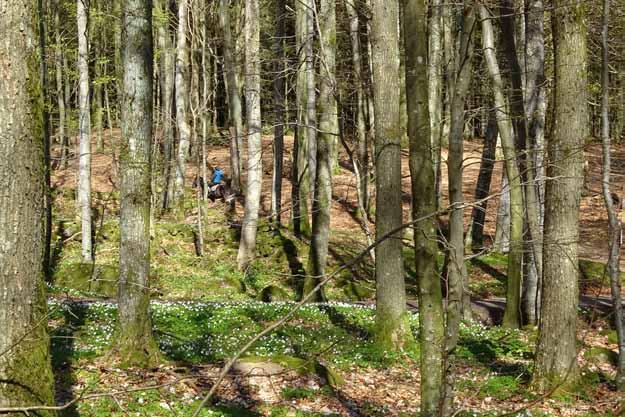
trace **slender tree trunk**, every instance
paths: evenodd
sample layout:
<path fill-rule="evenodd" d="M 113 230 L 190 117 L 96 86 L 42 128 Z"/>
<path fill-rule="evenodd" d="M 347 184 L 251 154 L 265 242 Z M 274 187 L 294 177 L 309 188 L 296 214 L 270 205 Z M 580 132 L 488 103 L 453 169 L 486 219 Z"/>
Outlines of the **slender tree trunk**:
<path fill-rule="evenodd" d="M 152 9 L 150 0 L 126 0 L 123 5 L 121 24 L 122 30 L 123 99 L 121 116 L 123 145 L 120 153 L 121 167 L 120 251 L 119 308 L 119 337 L 118 346 L 121 362 L 128 366 L 151 366 L 158 362 L 158 350 L 153 338 L 149 310 L 150 229 L 151 183 L 151 153 L 153 120 L 152 93 L 153 56 L 152 51 Z"/>
<path fill-rule="evenodd" d="M 543 287 L 541 305 L 541 316 L 536 354 L 536 364 L 533 383 L 538 390 L 551 389 L 556 384 L 570 384 L 575 382 L 578 374 L 576 328 L 579 289 L 577 280 L 579 225 L 579 206 L 581 198 L 583 171 L 583 144 L 588 133 L 587 124 L 587 68 L 585 6 L 581 0 L 554 0 L 552 16 L 555 61 L 554 108 L 554 130 L 548 145 L 548 177 L 552 178 L 546 186 L 544 244 Z"/>
<path fill-rule="evenodd" d="M 404 47 L 407 52 L 405 73 L 408 117 L 408 135 L 410 143 L 410 166 L 412 190 L 412 216 L 413 220 L 432 215 L 436 210 L 437 204 L 435 190 L 435 161 L 431 152 L 433 140 L 428 109 L 428 90 L 423 87 L 428 85 L 427 44 L 427 0 L 403 0 Z M 421 368 L 421 417 L 436 417 L 441 415 L 443 385 L 444 319 L 441 284 L 437 273 L 436 260 L 438 251 L 436 231 L 436 218 L 432 216 L 426 220 L 416 223 L 414 232 L 416 277 L 419 285 Z"/>
<path fill-rule="evenodd" d="M 614 321 L 617 335 L 619 352 L 616 380 L 617 389 L 625 392 L 625 327 L 622 303 L 620 276 L 620 253 L 622 226 L 616 210 L 610 189 L 611 179 L 611 160 L 610 149 L 611 145 L 610 134 L 609 107 L 609 49 L 608 32 L 609 26 L 610 0 L 603 0 L 602 27 L 601 35 L 602 49 L 602 94 L 601 109 L 602 127 L 603 165 L 602 188 L 609 221 L 609 256 L 607 266 L 607 271 L 610 279 L 612 299 L 614 310 Z"/>
<path fill-rule="evenodd" d="M 82 259 L 84 263 L 93 263 L 93 256 L 91 206 L 91 137 L 90 116 L 89 69 L 88 30 L 89 0 L 77 0 L 78 53 L 79 91 L 79 183 L 78 198 L 80 209 L 82 240 Z"/>
<path fill-rule="evenodd" d="M 60 0 L 57 0 L 55 7 L 54 21 L 55 47 L 55 72 L 57 103 L 59 114 L 59 137 L 58 141 L 61 147 L 61 155 L 60 164 L 61 168 L 66 169 L 68 162 L 68 157 L 69 145 L 66 127 L 67 122 L 66 113 L 66 104 L 64 92 L 63 73 L 63 42 L 60 30 Z"/>
<path fill-rule="evenodd" d="M 435 178 L 439 177 L 441 171 L 440 167 L 441 159 L 443 124 L 443 75 L 444 71 L 443 64 L 444 57 L 443 44 L 443 23 L 442 19 L 444 6 L 442 0 L 432 0 L 430 4 L 431 11 L 429 41 L 429 63 L 428 67 L 429 73 L 428 77 L 429 99 L 430 125 L 431 142 L 432 146 L 431 151 L 433 158 L 435 173 Z M 440 183 L 440 178 L 434 181 Z M 436 188 L 433 192 L 437 193 Z"/>
<path fill-rule="evenodd" d="M 325 275 L 326 263 L 330 233 L 330 213 L 332 201 L 332 180 L 333 152 L 334 145 L 339 132 L 337 113 L 337 106 L 335 98 L 336 60 L 336 13 L 334 0 L 322 0 L 320 4 L 319 22 L 320 32 L 320 90 L 318 102 L 319 106 L 319 133 L 317 137 L 316 173 L 316 184 L 314 191 L 312 221 L 312 234 L 309 261 L 309 274 L 303 289 L 303 295 L 311 292 Z M 321 289 L 314 298 L 318 300 L 325 299 L 324 293 Z"/>
<path fill-rule="evenodd" d="M 295 234 L 309 236 L 311 232 L 309 218 L 310 176 L 310 169 L 308 157 L 308 124 L 308 86 L 307 57 L 306 53 L 309 35 L 307 22 L 308 18 L 307 2 L 298 0 L 295 4 L 296 16 L 296 45 L 298 53 L 298 66 L 296 91 L 297 97 L 297 106 L 296 145 L 294 149 L 294 161 L 296 161 L 297 169 L 294 174 L 294 185 L 299 192 L 294 202 L 293 221 Z"/>
<path fill-rule="evenodd" d="M 0 18 L 0 34 L 3 40 L 0 46 L 0 133 L 0 234 L 0 335 L 0 407 L 16 407 L 26 405 L 54 405 L 54 377 L 51 369 L 44 283 L 45 183 L 45 150 L 43 126 L 43 94 L 40 83 L 39 31 L 37 13 L 37 2 L 16 0 L 2 4 Z M 43 416 L 55 416 L 56 412 L 39 412 Z M 7 414 L 16 417 L 22 413 Z"/>
<path fill-rule="evenodd" d="M 258 0 L 245 0 L 245 92 L 248 135 L 248 143 L 247 180 L 245 197 L 245 210 L 242 224 L 241 239 L 237 259 L 239 267 L 242 271 L 249 266 L 255 256 L 256 239 L 261 196 L 262 178 L 262 141 L 260 79 L 260 30 L 259 21 L 260 17 Z"/>
<path fill-rule="evenodd" d="M 375 166 L 377 172 L 381 173 L 376 180 L 376 239 L 380 238 L 402 224 L 400 101 L 399 84 L 399 43 L 397 26 L 399 17 L 398 2 L 390 2 L 383 0 L 372 0 L 371 39 L 372 49 L 376 144 Z M 404 264 L 403 266 L 401 234 L 397 233 L 376 246 L 376 300 L 377 308 L 375 330 L 375 335 L 378 345 L 386 349 L 399 350 L 412 340 L 405 303 Z"/>
<path fill-rule="evenodd" d="M 156 33 L 158 46 L 161 52 L 160 67 L 160 79 L 162 100 L 161 101 L 163 125 L 163 157 L 161 187 L 162 197 L 161 208 L 166 211 L 169 207 L 173 197 L 172 193 L 174 180 L 172 177 L 174 172 L 172 168 L 174 147 L 174 128 L 173 123 L 174 115 L 173 111 L 174 81 L 175 66 L 174 59 L 173 43 L 170 31 L 171 19 L 169 8 L 163 2 L 163 0 L 155 0 L 155 7 L 158 14 L 163 17 L 163 22 L 158 25 Z"/>
<path fill-rule="evenodd" d="M 496 155 L 496 148 L 498 133 L 497 121 L 495 111 L 489 111 L 488 123 L 486 131 L 480 165 L 480 170 L 476 184 L 475 199 L 478 203 L 472 210 L 472 225 L 470 228 L 472 235 L 471 239 L 473 247 L 480 250 L 483 245 L 483 233 L 488 202 L 487 198 L 490 192 L 492 177 Z"/>
<path fill-rule="evenodd" d="M 232 34 L 230 19 L 230 0 L 220 0 L 220 8 L 219 10 L 220 22 L 223 32 L 224 42 L 223 49 L 224 67 L 226 87 L 228 95 L 229 117 L 231 128 L 230 150 L 231 186 L 234 193 L 240 194 L 242 190 L 241 181 L 241 160 L 242 150 L 239 146 L 244 135 L 241 99 L 239 93 L 236 71 L 237 69 L 235 57 L 235 45 Z"/>
<path fill-rule="evenodd" d="M 459 327 L 462 317 L 470 318 L 470 300 L 468 296 L 467 273 L 466 266 L 464 262 L 464 234 L 463 214 L 462 173 L 463 149 L 464 109 L 471 81 L 471 59 L 473 47 L 472 35 L 475 25 L 475 11 L 471 0 L 465 0 L 463 8 L 458 47 L 455 60 L 457 67 L 454 72 L 453 91 L 451 95 L 450 112 L 451 118 L 450 122 L 448 168 L 449 195 L 450 203 L 453 207 L 450 214 L 449 226 L 450 230 L 449 249 L 450 262 L 447 280 L 448 289 L 447 296 L 447 319 L 445 331 L 445 354 L 444 358 L 445 374 L 445 385 L 443 397 L 443 414 L 448 415 L 452 414 L 453 404 L 453 389 L 454 385 L 453 356 L 459 337 Z"/>
<path fill-rule="evenodd" d="M 93 113 L 94 119 L 94 126 L 96 133 L 96 150 L 101 153 L 104 147 L 103 126 L 103 98 L 102 69 L 102 65 L 100 61 L 102 57 L 102 52 L 100 34 L 96 33 L 92 40 L 92 44 L 95 44 L 94 53 L 96 61 L 94 65 L 94 81 L 93 102 L 94 108 Z M 95 31 L 103 30 L 105 28 L 97 28 L 96 26 Z"/>
<path fill-rule="evenodd" d="M 346 0 L 345 4 L 349 18 L 351 46 L 352 48 L 352 59 L 354 71 L 354 78 L 356 85 L 356 109 L 357 127 L 356 131 L 357 135 L 356 158 L 359 185 L 358 202 L 362 217 L 367 216 L 368 211 L 369 197 L 368 193 L 369 185 L 369 157 L 365 107 L 366 103 L 362 65 L 360 34 L 360 22 L 356 3 L 352 0 Z"/>
<path fill-rule="evenodd" d="M 305 62 L 307 98 L 306 106 L 307 116 L 307 151 L 308 177 L 310 189 L 306 197 L 307 200 L 314 194 L 317 159 L 317 109 L 316 86 L 315 61 L 315 53 L 314 49 L 316 9 L 315 0 L 306 0 L 306 35 L 304 47 L 305 55 Z"/>
<path fill-rule="evenodd" d="M 536 324 L 536 304 L 538 289 L 538 277 L 542 275 L 542 234 L 540 226 L 540 215 L 539 200 L 535 180 L 536 172 L 533 158 L 535 151 L 533 144 L 528 143 L 528 131 L 523 92 L 523 71 L 517 55 L 518 48 L 515 39 L 516 20 L 515 16 L 516 10 L 512 0 L 501 0 L 502 41 L 506 52 L 508 65 L 510 70 L 511 89 L 509 94 L 510 114 L 516 136 L 519 168 L 523 186 L 524 196 L 524 208 L 527 231 L 524 238 L 524 244 L 526 251 L 524 258 L 525 269 L 526 273 L 523 280 L 523 314 L 531 324 Z"/>
<path fill-rule="evenodd" d="M 539 212 L 539 233 L 542 240 L 544 220 L 544 204 L 546 168 L 544 162 L 545 145 L 544 140 L 545 115 L 547 106 L 545 80 L 545 50 L 544 27 L 544 7 L 543 0 L 525 0 L 525 72 L 525 107 L 526 115 L 529 125 L 529 136 L 530 152 L 528 156 L 534 164 L 535 170 L 535 179 Z M 524 319 L 529 324 L 537 324 L 540 316 L 540 292 L 542 276 L 534 269 L 530 269 L 537 274 L 537 289 L 535 294 L 527 290 L 526 304 L 524 308 L 525 315 Z M 529 299 L 534 296 L 535 302 Z M 542 253 L 542 245 L 539 249 Z"/>
<path fill-rule="evenodd" d="M 497 214 L 495 236 L 493 244 L 493 250 L 497 252 L 507 254 L 510 249 L 510 192 L 507 175 L 505 171 L 505 164 L 502 173 L 500 192 L 501 192 Z"/>
<path fill-rule="evenodd" d="M 448 171 L 449 193 L 450 204 L 454 206 L 450 215 L 450 238 L 451 266 L 448 277 L 450 290 L 448 296 L 451 309 L 456 310 L 461 315 L 470 315 L 470 307 L 468 297 L 467 272 L 464 262 L 464 233 L 463 210 L 461 206 L 464 201 L 462 189 L 463 138 L 464 124 L 464 111 L 472 76 L 471 58 L 473 54 L 473 45 L 472 34 L 475 23 L 475 11 L 471 5 L 466 5 L 463 13 L 463 17 L 456 56 L 453 61 L 457 63 L 455 71 L 451 104 L 451 114 L 449 140 Z M 456 307 L 455 303 L 459 303 Z"/>
<path fill-rule="evenodd" d="M 510 228 L 510 251 L 508 255 L 506 306 L 502 323 L 506 327 L 519 328 L 521 324 L 520 304 L 522 275 L 523 247 L 523 192 L 521 180 L 513 134 L 513 128 L 509 113 L 506 111 L 507 103 L 504 94 L 504 86 L 494 44 L 494 33 L 492 25 L 492 17 L 484 5 L 479 5 L 479 13 L 482 24 L 482 36 L 483 48 L 489 74 L 491 78 L 498 127 L 505 160 L 506 173 L 510 190 L 510 211 L 511 215 Z"/>
<path fill-rule="evenodd" d="M 190 67 L 189 62 L 188 37 L 189 22 L 188 18 L 189 6 L 189 0 L 180 0 L 178 7 L 178 27 L 176 53 L 175 74 L 175 90 L 176 116 L 179 139 L 176 161 L 175 183 L 173 199 L 179 205 L 184 195 L 184 188 L 186 168 L 186 162 L 189 151 L 191 136 L 191 132 L 188 120 L 189 103 L 188 99 L 190 94 L 189 87 L 189 72 Z"/>
<path fill-rule="evenodd" d="M 273 148 L 273 167 L 271 208 L 272 222 L 276 225 L 281 225 L 281 214 L 282 184 L 284 149 L 285 101 L 284 93 L 285 87 L 285 67 L 284 40 L 286 32 L 285 26 L 286 12 L 285 0 L 276 0 L 275 9 L 275 37 L 274 41 L 275 61 L 275 77 L 273 85 L 274 89 L 273 94 L 275 120 Z"/>

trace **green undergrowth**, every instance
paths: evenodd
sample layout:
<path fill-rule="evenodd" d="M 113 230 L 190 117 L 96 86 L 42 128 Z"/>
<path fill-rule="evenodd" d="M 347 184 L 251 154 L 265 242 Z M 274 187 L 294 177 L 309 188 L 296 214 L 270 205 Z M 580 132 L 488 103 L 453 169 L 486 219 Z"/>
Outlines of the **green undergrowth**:
<path fill-rule="evenodd" d="M 269 304 L 260 302 L 228 303 L 165 302 L 152 304 L 152 317 L 155 337 L 166 359 L 184 364 L 213 363 L 228 359 L 249 339 L 269 324 L 281 318 L 293 307 L 293 303 L 275 303 Z M 384 366 L 395 362 L 402 357 L 418 358 L 418 351 L 414 349 L 403 353 L 392 353 L 381 351 L 374 346 L 370 337 L 374 321 L 374 312 L 371 308 L 336 305 L 326 306 L 308 305 L 301 308 L 286 325 L 260 339 L 245 355 L 252 357 L 269 358 L 290 357 L 320 360 L 339 369 L 354 365 L 371 366 Z M 116 319 L 116 306 L 108 303 L 61 303 L 51 300 L 53 347 L 56 355 L 78 360 L 104 354 L 111 345 L 114 334 Z M 414 333 L 417 328 L 417 317 L 412 317 L 411 323 Z"/>

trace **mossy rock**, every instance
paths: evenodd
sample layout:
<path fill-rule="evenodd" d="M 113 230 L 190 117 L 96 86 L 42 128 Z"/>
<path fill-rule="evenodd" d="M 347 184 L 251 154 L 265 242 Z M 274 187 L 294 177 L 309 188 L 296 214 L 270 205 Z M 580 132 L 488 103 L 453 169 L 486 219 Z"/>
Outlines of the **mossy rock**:
<path fill-rule="evenodd" d="M 95 265 L 87 263 L 75 263 L 62 268 L 55 274 L 54 281 L 56 285 L 94 294 L 107 297 L 115 297 L 117 294 L 117 286 L 119 275 L 119 270 L 117 266 L 107 265 Z"/>
<path fill-rule="evenodd" d="M 257 298 L 261 301 L 265 302 L 280 301 L 288 301 L 291 299 L 287 291 L 282 288 L 278 286 L 273 285 L 269 285 L 262 289 L 259 294 Z"/>
<path fill-rule="evenodd" d="M 618 354 L 610 349 L 601 347 L 591 347 L 584 353 L 584 357 L 588 360 L 595 363 L 606 363 L 611 365 L 616 366 L 618 362 Z"/>
<path fill-rule="evenodd" d="M 320 362 L 315 362 L 315 371 L 317 375 L 326 381 L 327 385 L 329 385 L 332 389 L 336 389 L 341 386 L 346 382 L 341 375 L 337 371 L 331 367 Z"/>
<path fill-rule="evenodd" d="M 160 232 L 168 234 L 172 236 L 181 237 L 189 240 L 193 240 L 194 236 L 194 229 L 191 225 L 176 223 L 160 223 L 159 226 Z"/>
<path fill-rule="evenodd" d="M 343 291 L 346 296 L 351 300 L 361 301 L 363 300 L 370 299 L 374 294 L 374 290 L 365 286 L 361 283 L 356 281 L 349 281 L 347 282 L 343 282 Z"/>
<path fill-rule="evenodd" d="M 233 275 L 229 275 L 224 280 L 227 285 L 233 288 L 238 292 L 241 293 L 245 293 L 247 289 L 245 283 L 239 278 Z"/>
<path fill-rule="evenodd" d="M 239 362 L 250 364 L 266 364 L 271 363 L 279 365 L 282 369 L 294 371 L 302 375 L 315 373 L 315 364 L 311 362 L 301 358 L 285 355 L 274 355 L 269 357 L 249 356 L 241 358 Z"/>

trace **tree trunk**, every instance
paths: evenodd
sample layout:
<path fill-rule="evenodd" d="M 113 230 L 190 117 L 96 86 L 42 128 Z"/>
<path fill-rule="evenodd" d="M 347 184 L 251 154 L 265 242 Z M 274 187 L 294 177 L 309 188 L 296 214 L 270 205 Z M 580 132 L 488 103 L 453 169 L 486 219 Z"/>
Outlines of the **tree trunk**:
<path fill-rule="evenodd" d="M 316 174 L 316 183 L 314 190 L 312 221 L 312 234 L 309 261 L 308 275 L 303 290 L 304 296 L 312 291 L 323 278 L 325 274 L 326 263 L 330 233 L 330 213 L 332 202 L 332 182 L 333 152 L 334 145 L 339 132 L 335 95 L 336 63 L 336 13 L 334 0 L 321 0 L 319 17 L 320 37 L 320 90 L 318 102 L 319 106 L 319 133 L 317 137 Z M 324 293 L 321 289 L 312 299 L 320 301 L 325 299 Z"/>
<path fill-rule="evenodd" d="M 523 92 L 523 74 L 517 53 L 518 49 L 515 37 L 516 20 L 515 15 L 516 11 L 512 0 L 501 0 L 502 40 L 510 72 L 511 89 L 509 95 L 510 114 L 516 136 L 519 170 L 523 182 L 525 218 L 527 232 L 524 237 L 524 245 L 527 249 L 523 262 L 526 266 L 526 273 L 523 280 L 523 314 L 531 324 L 536 324 L 536 304 L 538 289 L 538 277 L 542 275 L 542 234 L 540 226 L 540 203 L 535 182 L 536 175 L 534 161 L 535 147 L 528 140 L 528 132 Z"/>
<path fill-rule="evenodd" d="M 358 12 L 356 5 L 352 0 L 346 0 L 345 4 L 349 18 L 350 34 L 352 53 L 352 60 L 354 71 L 354 81 L 356 84 L 356 128 L 357 137 L 356 156 L 357 171 L 359 175 L 358 200 L 359 210 L 361 211 L 360 216 L 367 217 L 369 200 L 368 190 L 369 186 L 369 157 L 365 110 L 366 100 L 364 88 L 364 82 L 362 70 L 362 65 L 360 38 L 360 24 Z"/>
<path fill-rule="evenodd" d="M 191 137 L 191 133 L 187 115 L 189 108 L 189 68 L 188 31 L 188 14 L 189 0 L 180 0 L 178 7 L 178 25 L 175 70 L 175 90 L 176 116 L 179 139 L 176 161 L 175 183 L 173 199 L 179 206 L 184 195 L 184 186 L 186 170 L 186 161 L 189 151 Z"/>
<path fill-rule="evenodd" d="M 402 225 L 401 158 L 400 106 L 399 77 L 399 43 L 397 26 L 399 17 L 398 3 L 381 0 L 372 0 L 371 39 L 372 50 L 376 145 L 375 163 L 377 172 L 382 173 L 376 180 L 376 240 Z M 401 233 L 397 233 L 379 244 L 376 248 L 376 302 L 377 306 L 375 334 L 377 344 L 384 349 L 399 350 L 412 340 L 405 304 L 405 291 Z"/>
<path fill-rule="evenodd" d="M 241 239 L 237 259 L 239 267 L 242 271 L 249 266 L 255 256 L 256 239 L 261 196 L 262 178 L 262 133 L 260 82 L 260 30 L 259 21 L 260 17 L 258 0 L 245 0 L 245 92 L 248 135 L 247 183 L 246 185 L 244 218 L 242 222 Z"/>
<path fill-rule="evenodd" d="M 545 118 L 547 103 L 546 97 L 545 76 L 544 4 L 542 0 L 526 0 L 525 5 L 525 34 L 526 38 L 525 43 L 525 111 L 529 126 L 529 136 L 530 152 L 528 156 L 533 162 L 535 169 L 535 179 L 539 212 L 539 235 L 542 240 L 544 217 L 544 204 L 546 168 L 544 162 L 544 136 Z M 528 291 L 526 299 L 528 303 L 524 306 L 525 320 L 528 324 L 537 324 L 540 316 L 540 292 L 542 276 L 535 269 L 531 269 L 531 273 L 536 273 L 537 279 L 530 282 L 536 282 L 536 292 Z M 542 245 L 538 248 L 542 253 Z"/>
<path fill-rule="evenodd" d="M 60 166 L 65 169 L 68 163 L 68 153 L 69 149 L 68 132 L 66 129 L 67 120 L 66 115 L 66 105 L 64 92 L 63 73 L 63 43 L 60 30 L 60 0 L 57 0 L 55 7 L 54 21 L 55 47 L 55 71 L 57 103 L 59 112 L 59 137 L 58 141 L 61 148 L 61 153 Z"/>
<path fill-rule="evenodd" d="M 152 9 L 150 0 L 129 0 L 124 2 L 121 21 L 122 33 L 123 96 L 121 120 L 122 124 L 121 175 L 120 196 L 121 200 L 120 225 L 119 332 L 118 348 L 121 362 L 127 366 L 148 367 L 158 363 L 158 349 L 153 339 L 149 310 L 150 232 L 152 123 L 153 119 L 152 100 Z"/>
<path fill-rule="evenodd" d="M 161 102 L 163 125 L 163 157 L 161 187 L 162 198 L 161 208 L 166 211 L 170 206 L 173 196 L 173 186 L 174 180 L 172 176 L 174 172 L 172 168 L 174 147 L 174 131 L 173 122 L 174 116 L 173 112 L 174 78 L 175 68 L 173 47 L 173 43 L 170 31 L 171 19 L 170 12 L 165 1 L 165 5 L 162 0 L 155 0 L 155 7 L 158 14 L 162 16 L 163 22 L 158 25 L 156 33 L 158 46 L 161 52 L 160 67 Z"/>
<path fill-rule="evenodd" d="M 509 113 L 506 111 L 507 103 L 504 94 L 504 87 L 499 64 L 497 60 L 491 16 L 484 5 L 479 5 L 479 13 L 482 24 L 482 36 L 483 48 L 490 77 L 491 77 L 495 109 L 499 133 L 504 154 L 506 171 L 510 192 L 510 251 L 508 255 L 507 278 L 507 287 L 506 306 L 503 319 L 503 326 L 513 328 L 519 328 L 521 324 L 520 303 L 522 276 L 523 246 L 523 192 L 521 180 L 513 134 L 513 128 Z"/>
<path fill-rule="evenodd" d="M 505 166 L 504 164 L 501 181 L 499 204 L 497 213 L 495 237 L 493 244 L 493 250 L 497 252 L 507 254 L 510 249 L 510 192 L 507 175 L 505 171 Z"/>
<path fill-rule="evenodd" d="M 614 321 L 617 335 L 619 351 L 616 381 L 617 390 L 625 391 L 625 326 L 623 313 L 620 278 L 620 253 L 622 226 L 615 208 L 610 188 L 611 180 L 611 151 L 609 111 L 609 50 L 608 37 L 610 0 L 603 0 L 602 27 L 601 35 L 602 47 L 602 94 L 601 109 L 602 127 L 603 165 L 602 188 L 609 221 L 609 256 L 607 266 L 607 272 L 610 279 L 612 299 L 614 310 Z"/>
<path fill-rule="evenodd" d="M 294 149 L 294 159 L 298 168 L 294 174 L 294 186 L 299 192 L 294 203 L 293 220 L 295 236 L 305 235 L 309 236 L 311 232 L 309 217 L 310 177 L 310 169 L 308 157 L 308 123 L 308 78 L 309 74 L 306 67 L 308 62 L 307 53 L 307 45 L 309 36 L 308 29 L 308 15 L 307 4 L 304 0 L 295 3 L 296 17 L 296 47 L 298 54 L 298 66 L 296 91 L 297 97 L 297 106 L 296 145 Z"/>
<path fill-rule="evenodd" d="M 91 146 L 90 107 L 89 78 L 88 23 L 89 7 L 88 0 L 77 0 L 78 53 L 78 60 L 77 64 L 79 75 L 79 140 L 80 144 L 79 155 L 79 180 L 78 201 L 80 206 L 82 250 L 82 262 L 87 263 L 93 263 L 93 256 L 91 206 Z"/>
<path fill-rule="evenodd" d="M 271 209 L 272 221 L 275 225 L 281 225 L 281 211 L 283 163 L 284 153 L 284 135 L 285 113 L 284 98 L 285 82 L 285 63 L 284 46 L 286 30 L 285 28 L 286 10 L 285 0 L 276 0 L 275 11 L 275 22 L 276 26 L 274 43 L 275 59 L 275 72 L 273 85 L 274 89 L 273 93 L 275 121 L 273 148 L 273 165 Z"/>
<path fill-rule="evenodd" d="M 315 53 L 314 49 L 316 9 L 315 0 L 306 0 L 306 37 L 304 45 L 306 78 L 307 100 L 306 104 L 307 118 L 307 159 L 309 183 L 310 189 L 305 198 L 307 199 L 314 195 L 316 170 L 317 146 L 317 110 L 315 62 Z"/>
<path fill-rule="evenodd" d="M 489 111 L 488 122 L 480 164 L 480 170 L 476 184 L 475 199 L 478 203 L 472 210 L 471 242 L 474 248 L 480 250 L 483 246 L 483 233 L 486 217 L 486 213 L 488 202 L 489 201 L 485 199 L 489 196 L 496 154 L 496 148 L 498 133 L 497 121 L 495 111 Z"/>
<path fill-rule="evenodd" d="M 442 19 L 444 6 L 441 0 L 432 0 L 431 5 L 430 33 L 429 34 L 429 72 L 428 77 L 429 99 L 430 125 L 431 142 L 432 146 L 431 150 L 435 172 L 435 183 L 440 183 L 440 170 L 442 144 L 443 122 L 443 74 L 444 70 L 443 65 L 444 54 L 443 49 L 443 23 Z M 434 192 L 438 195 L 436 185 Z M 436 203 L 438 207 L 438 198 Z"/>
<path fill-rule="evenodd" d="M 240 194 L 242 190 L 241 181 L 241 157 L 242 151 L 239 147 L 244 134 L 243 127 L 243 121 L 241 100 L 238 87 L 236 72 L 235 47 L 231 30 L 230 15 L 230 0 L 220 0 L 219 16 L 224 38 L 223 43 L 223 49 L 224 67 L 226 87 L 228 95 L 229 117 L 231 128 L 230 150 L 231 186 L 234 193 Z"/>
<path fill-rule="evenodd" d="M 576 328 L 579 291 L 577 277 L 579 229 L 579 207 L 581 196 L 583 169 L 583 147 L 587 133 L 587 72 L 585 7 L 581 0 L 555 0 L 552 14 L 555 74 L 554 95 L 554 130 L 548 145 L 548 177 L 553 179 L 546 186 L 544 246 L 543 287 L 539 332 L 540 336 L 537 345 L 535 371 L 532 384 L 539 390 L 551 389 L 556 384 L 573 384 L 577 378 L 577 351 Z"/>
<path fill-rule="evenodd" d="M 448 168 L 449 197 L 452 207 L 449 223 L 450 237 L 448 282 L 447 303 L 447 320 L 445 332 L 446 341 L 444 362 L 445 370 L 445 383 L 443 405 L 445 415 L 450 415 L 453 407 L 453 398 L 454 374 L 452 370 L 453 362 L 453 355 L 459 338 L 459 327 L 462 317 L 470 318 L 470 301 L 468 292 L 467 273 L 466 266 L 464 262 L 464 239 L 462 179 L 464 109 L 468 92 L 471 82 L 471 59 L 473 48 L 472 34 L 475 26 L 475 11 L 471 0 L 465 0 L 462 12 L 461 28 L 456 56 L 457 67 L 453 75 L 454 79 L 452 83 L 453 89 L 451 96 L 450 111 L 451 118 L 450 122 Z"/>
<path fill-rule="evenodd" d="M 403 0 L 404 45 L 405 51 L 410 51 L 406 56 L 405 72 L 408 118 L 408 134 L 410 145 L 410 166 L 412 190 L 412 219 L 416 220 L 427 216 L 431 217 L 414 225 L 415 260 L 416 277 L 419 287 L 420 324 L 421 370 L 421 417 L 438 417 L 441 412 L 441 397 L 443 385 L 444 317 L 441 285 L 436 265 L 438 251 L 436 218 L 432 214 L 436 212 L 435 175 L 435 167 L 432 152 L 433 137 L 430 132 L 431 128 L 428 109 L 428 90 L 423 87 L 428 85 L 427 42 L 427 0 Z"/>
<path fill-rule="evenodd" d="M 54 378 L 51 370 L 43 268 L 45 209 L 45 165 L 43 123 L 43 96 L 40 84 L 40 60 L 38 46 L 38 33 L 37 4 L 31 1 L 15 0 L 3 4 L 0 16 L 0 31 L 3 41 L 0 47 L 0 132 L 0 242 L 0 343 L 0 407 L 15 407 L 27 405 L 54 405 Z M 55 416 L 56 412 L 39 412 L 43 416 Z M 17 417 L 23 413 L 7 414 Z"/>

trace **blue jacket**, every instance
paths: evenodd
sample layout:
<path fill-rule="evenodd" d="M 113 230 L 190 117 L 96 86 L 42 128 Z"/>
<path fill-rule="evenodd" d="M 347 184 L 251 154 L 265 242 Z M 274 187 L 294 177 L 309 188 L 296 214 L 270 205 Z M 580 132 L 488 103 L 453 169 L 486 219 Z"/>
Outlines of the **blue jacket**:
<path fill-rule="evenodd" d="M 223 171 L 221 169 L 217 168 L 213 171 L 212 185 L 216 185 L 221 183 L 225 175 Z"/>

